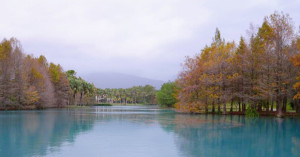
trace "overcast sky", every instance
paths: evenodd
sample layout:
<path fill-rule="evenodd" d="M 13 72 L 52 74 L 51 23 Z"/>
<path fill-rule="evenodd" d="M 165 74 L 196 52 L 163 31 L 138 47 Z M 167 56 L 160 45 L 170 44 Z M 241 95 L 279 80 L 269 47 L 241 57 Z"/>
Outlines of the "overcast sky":
<path fill-rule="evenodd" d="M 165 81 L 175 79 L 186 56 L 192 56 L 199 52 L 205 45 L 210 43 L 217 26 L 221 31 L 222 36 L 227 40 L 238 40 L 241 35 L 245 36 L 250 23 L 257 25 L 262 23 L 263 18 L 276 10 L 289 13 L 295 22 L 295 26 L 299 26 L 300 14 L 300 0 L 216 0 L 46 0 L 1 0 L 0 11 L 0 38 L 17 37 L 21 42 L 26 54 L 45 55 L 49 61 L 61 64 L 65 70 L 74 69 L 80 75 L 97 72 L 113 72 L 122 73 Z"/>

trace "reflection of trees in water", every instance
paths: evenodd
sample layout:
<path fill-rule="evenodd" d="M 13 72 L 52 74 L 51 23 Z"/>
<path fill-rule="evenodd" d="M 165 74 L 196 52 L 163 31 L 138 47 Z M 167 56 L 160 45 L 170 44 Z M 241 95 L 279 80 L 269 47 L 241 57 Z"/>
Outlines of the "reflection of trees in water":
<path fill-rule="evenodd" d="M 144 124 L 152 124 L 157 120 L 155 119 L 156 113 L 160 112 L 157 110 L 150 110 L 153 108 L 149 107 L 148 108 L 144 107 L 137 107 L 129 106 L 127 107 L 114 108 L 108 107 L 100 107 L 94 108 L 91 110 L 98 114 L 99 116 L 99 120 L 102 122 L 108 122 L 112 121 L 127 122 Z"/>
<path fill-rule="evenodd" d="M 299 138 L 293 137 L 292 138 L 292 144 L 293 142 L 292 152 L 294 156 L 299 156 L 300 154 L 300 138 L 298 137 Z"/>
<path fill-rule="evenodd" d="M 33 155 L 44 156 L 49 152 L 58 151 L 64 142 L 74 143 L 76 136 L 83 132 L 91 130 L 96 122 L 104 123 L 108 123 L 112 121 L 118 121 L 122 122 L 129 121 L 132 123 L 136 123 L 148 125 L 153 124 L 155 120 L 155 115 L 151 112 L 146 113 L 146 111 L 138 111 L 134 112 L 134 110 L 130 111 L 125 109 L 111 112 L 101 112 L 95 108 L 90 108 L 84 109 L 80 109 L 62 110 L 28 111 L 12 112 L 1 113 L 0 118 L 0 156 L 10 157 L 11 156 L 16 157 L 35 156 Z"/>
<path fill-rule="evenodd" d="M 74 142 L 76 136 L 81 132 L 90 130 L 93 126 L 95 116 L 90 115 L 86 114 L 73 114 L 79 111 L 72 112 L 68 112 L 56 111 L 52 110 L 50 111 L 32 112 L 30 111 L 5 113 L 1 115 L 0 120 L 0 147 L 3 150 L 0 150 L 0 154 L 7 157 L 12 156 L 20 157 L 25 156 L 31 156 L 36 155 L 41 156 L 46 155 L 49 150 L 51 151 L 56 150 L 65 142 Z"/>
<path fill-rule="evenodd" d="M 299 121 L 292 119 L 283 119 L 268 118 L 250 119 L 239 116 L 229 116 L 207 115 L 194 115 L 174 114 L 171 116 L 163 115 L 159 115 L 157 119 L 158 119 L 163 129 L 170 132 L 171 131 L 175 133 L 175 142 L 177 146 L 181 151 L 182 155 L 187 156 L 202 156 L 206 157 L 215 156 L 274 156 L 300 156 L 299 149 L 299 144 L 300 130 Z"/>
<path fill-rule="evenodd" d="M 14 156 L 22 157 L 23 156 L 32 156 L 36 155 L 41 156 L 46 155 L 50 151 L 57 151 L 66 142 L 73 143 L 77 135 L 83 132 L 91 130 L 95 124 L 100 125 L 112 122 L 120 122 L 128 125 L 128 122 L 140 125 L 154 125 L 158 122 L 165 131 L 175 134 L 175 143 L 183 156 L 209 156 L 234 156 L 287 156 L 291 157 L 296 156 L 300 156 L 299 148 L 300 144 L 300 127 L 298 119 L 284 119 L 268 118 L 248 119 L 244 117 L 236 116 L 200 115 L 177 114 L 170 112 L 142 109 L 136 109 L 132 108 L 128 109 L 112 109 L 109 111 L 104 108 L 90 108 L 86 109 L 64 110 L 29 111 L 0 113 L 0 155 L 5 157 Z"/>

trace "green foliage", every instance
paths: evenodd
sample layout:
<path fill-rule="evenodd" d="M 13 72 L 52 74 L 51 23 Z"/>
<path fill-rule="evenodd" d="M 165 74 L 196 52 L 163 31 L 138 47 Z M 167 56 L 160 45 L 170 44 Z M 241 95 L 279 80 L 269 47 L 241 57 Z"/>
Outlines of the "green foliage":
<path fill-rule="evenodd" d="M 39 63 L 44 66 L 47 67 L 48 65 L 46 57 L 42 55 L 40 55 L 40 57 L 38 59 Z"/>
<path fill-rule="evenodd" d="M 54 84 L 57 84 L 60 80 L 61 73 L 61 69 L 60 65 L 55 65 L 54 63 L 50 63 L 49 70 L 49 74 L 50 72 L 51 79 Z"/>
<path fill-rule="evenodd" d="M 66 73 L 67 77 L 74 77 L 76 74 L 77 73 L 73 70 L 68 70 Z"/>
<path fill-rule="evenodd" d="M 101 99 L 101 102 L 106 103 L 111 103 L 130 104 L 156 104 L 155 99 L 155 95 L 156 91 L 154 87 L 149 85 L 145 85 L 147 86 L 134 86 L 130 88 L 126 88 L 126 89 L 121 88 L 115 89 L 117 88 L 109 89 L 110 88 L 102 89 L 97 89 L 97 97 L 98 95 Z"/>
<path fill-rule="evenodd" d="M 95 104 L 92 106 L 112 106 L 112 104 L 107 104 L 103 103 L 105 104 Z"/>
<path fill-rule="evenodd" d="M 168 83 L 164 83 L 161 88 L 156 94 L 156 97 L 159 105 L 162 106 L 173 107 L 176 102 L 177 102 L 175 94 L 176 94 L 176 90 L 177 88 L 175 83 L 173 82 L 166 82 Z"/>
<path fill-rule="evenodd" d="M 72 104 L 76 105 L 78 101 L 79 104 L 89 104 L 94 103 L 94 97 L 97 93 L 97 90 L 93 83 L 89 83 L 87 82 L 80 77 L 79 78 L 76 76 L 76 72 L 73 70 L 68 70 L 66 73 L 72 92 L 71 104 Z M 77 100 L 78 99 L 80 100 Z"/>
<path fill-rule="evenodd" d="M 1 43 L 0 46 L 0 61 L 4 59 L 5 59 L 11 55 L 12 48 L 11 43 L 9 40 L 4 39 Z"/>
<path fill-rule="evenodd" d="M 256 109 L 252 108 L 248 108 L 245 113 L 246 116 L 249 117 L 259 117 L 259 114 Z"/>
<path fill-rule="evenodd" d="M 32 74 L 34 79 L 43 79 L 43 75 L 37 70 L 34 68 L 31 69 L 31 74 Z"/>

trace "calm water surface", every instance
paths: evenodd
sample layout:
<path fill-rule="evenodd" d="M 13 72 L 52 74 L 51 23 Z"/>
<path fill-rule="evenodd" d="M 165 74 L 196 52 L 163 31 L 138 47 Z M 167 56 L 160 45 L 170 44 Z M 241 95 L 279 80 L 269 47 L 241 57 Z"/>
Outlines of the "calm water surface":
<path fill-rule="evenodd" d="M 300 119 L 287 119 L 267 118 L 251 119 L 240 116 L 196 115 L 177 114 L 170 110 L 158 109 L 154 107 L 126 106 L 115 106 L 111 107 L 97 107 L 82 109 L 47 110 L 41 111 L 0 111 L 0 157 L 71 157 L 242 157 L 300 157 Z"/>

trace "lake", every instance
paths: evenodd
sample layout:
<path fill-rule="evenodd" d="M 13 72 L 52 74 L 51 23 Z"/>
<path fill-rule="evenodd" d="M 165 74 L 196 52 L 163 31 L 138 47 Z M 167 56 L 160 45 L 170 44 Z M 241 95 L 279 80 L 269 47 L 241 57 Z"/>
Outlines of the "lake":
<path fill-rule="evenodd" d="M 0 156 L 3 157 L 201 157 L 283 157 L 300 157 L 300 119 L 294 118 L 281 119 L 272 117 L 246 118 L 242 116 L 200 115 L 192 115 L 176 113 L 171 110 L 165 109 L 159 109 L 154 106 L 114 106 L 110 107 L 98 107 L 71 109 L 52 109 L 37 111 L 0 111 Z"/>

